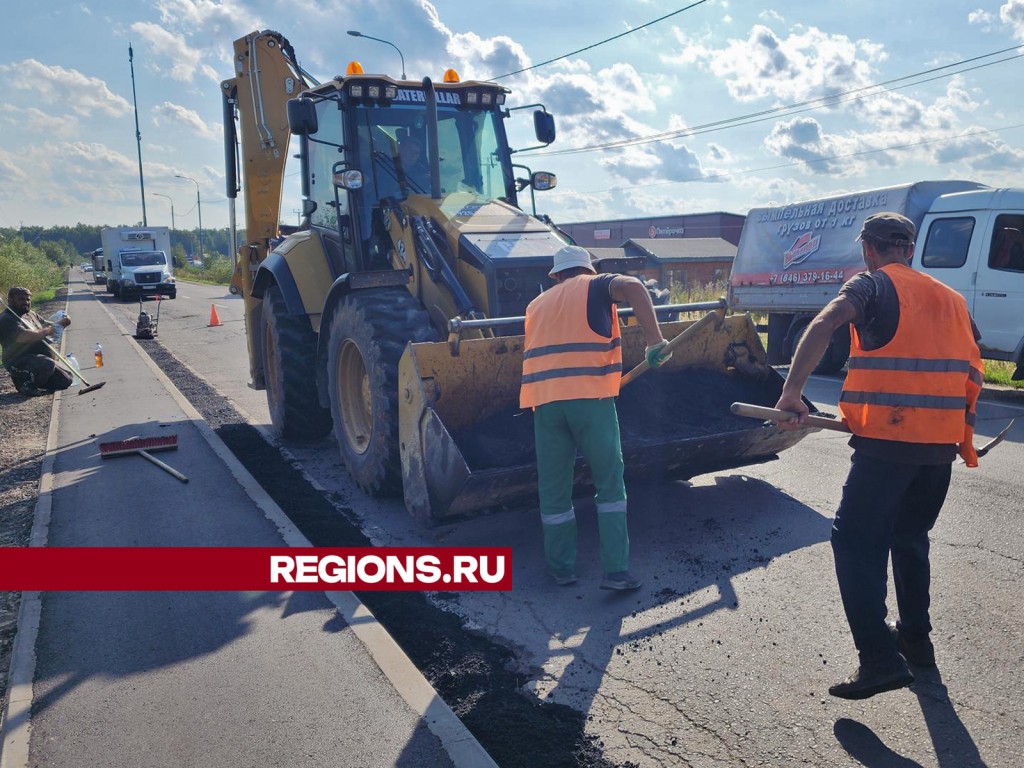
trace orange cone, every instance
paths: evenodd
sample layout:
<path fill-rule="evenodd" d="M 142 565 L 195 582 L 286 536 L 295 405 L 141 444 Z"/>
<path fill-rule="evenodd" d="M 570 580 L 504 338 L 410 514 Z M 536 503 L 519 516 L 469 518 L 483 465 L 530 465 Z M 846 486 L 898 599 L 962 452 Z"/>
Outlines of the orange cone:
<path fill-rule="evenodd" d="M 214 327 L 221 326 L 222 324 L 218 316 L 215 305 L 211 303 L 211 314 L 209 323 L 207 327 Z"/>

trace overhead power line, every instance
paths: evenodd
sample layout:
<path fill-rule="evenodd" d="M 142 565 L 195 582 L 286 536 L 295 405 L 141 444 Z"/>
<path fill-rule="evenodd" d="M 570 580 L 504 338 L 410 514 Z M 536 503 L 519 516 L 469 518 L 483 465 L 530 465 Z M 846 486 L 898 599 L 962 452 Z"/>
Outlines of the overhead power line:
<path fill-rule="evenodd" d="M 706 2 L 708 0 L 699 0 L 685 7 L 611 37 L 602 40 L 585 47 L 525 68 L 520 69 L 491 79 L 498 80 L 538 68 L 595 48 L 651 26 Z"/>
<path fill-rule="evenodd" d="M 789 116 L 907 88 L 1021 58 L 1024 54 L 1018 54 L 972 67 L 964 67 L 964 65 L 1012 51 L 1018 50 L 1020 45 L 1007 48 L 873 84 L 830 95 L 690 127 L 638 137 L 567 149 L 525 153 L 546 156 L 565 155 L 622 148 L 712 132 L 751 124 L 785 116 Z M 965 68 L 897 86 L 885 87 L 907 80 L 950 69 L 955 67 Z"/>

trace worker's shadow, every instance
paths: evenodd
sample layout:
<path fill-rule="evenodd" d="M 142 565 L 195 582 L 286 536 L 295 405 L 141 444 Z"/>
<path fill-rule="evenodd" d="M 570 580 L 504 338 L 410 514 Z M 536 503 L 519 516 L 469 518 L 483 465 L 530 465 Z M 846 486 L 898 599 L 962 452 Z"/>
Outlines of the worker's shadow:
<path fill-rule="evenodd" d="M 954 708 L 938 669 L 926 670 L 914 668 L 916 680 L 911 689 L 918 698 L 933 746 L 939 768 L 986 768 L 986 764 L 981 757 L 976 744 Z M 867 726 L 853 719 L 843 718 L 835 722 L 834 731 L 837 740 L 850 756 L 868 768 L 909 768 L 920 766 L 918 762 L 902 756 L 889 747 Z"/>
<path fill-rule="evenodd" d="M 631 508 L 644 510 L 644 517 L 630 525 L 633 569 L 647 581 L 638 592 L 601 592 L 596 596 L 594 567 L 588 563 L 577 599 L 587 601 L 585 627 L 577 610 L 560 612 L 539 606 L 554 642 L 546 663 L 547 677 L 537 685 L 548 701 L 565 704 L 590 715 L 604 680 L 618 676 L 616 657 L 649 652 L 673 630 L 699 622 L 716 612 L 737 610 L 739 601 L 732 580 L 742 573 L 765 568 L 775 558 L 828 540 L 832 521 L 763 481 L 740 475 L 717 477 L 715 486 L 687 487 L 676 484 L 637 485 L 628 489 Z M 575 500 L 580 532 L 580 560 L 595 560 L 598 547 L 594 506 L 585 500 Z M 643 568 L 643 552 L 657 552 L 661 573 Z M 628 702 L 613 700 L 616 694 L 603 692 L 602 707 L 628 709 Z M 638 629 L 636 617 L 648 611 L 652 621 Z M 570 596 L 576 586 L 560 589 L 557 597 Z M 557 606 L 561 601 L 553 598 L 548 605 Z M 672 675 L 668 669 L 656 674 Z"/>

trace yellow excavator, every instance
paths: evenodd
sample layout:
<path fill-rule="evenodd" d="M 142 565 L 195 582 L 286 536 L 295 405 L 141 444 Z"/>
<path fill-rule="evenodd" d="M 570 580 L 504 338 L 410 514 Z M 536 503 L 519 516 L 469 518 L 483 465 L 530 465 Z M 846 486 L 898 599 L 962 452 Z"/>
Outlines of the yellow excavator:
<path fill-rule="evenodd" d="M 485 509 L 530 503 L 536 493 L 531 415 L 516 409 L 522 364 L 522 317 L 529 302 L 552 283 L 547 275 L 554 252 L 570 241 L 548 218 L 523 211 L 518 194 L 554 188 L 555 176 L 514 164 L 504 125 L 521 107 L 506 107 L 509 90 L 495 82 L 463 81 L 450 69 L 438 83 L 364 73 L 356 61 L 345 72 L 321 85 L 302 69 L 288 40 L 276 31 L 256 31 L 234 42 L 234 77 L 223 82 L 226 176 L 233 237 L 236 227 L 234 203 L 240 191 L 245 205 L 245 243 L 236 243 L 236 284 L 244 299 L 252 387 L 266 390 L 274 430 L 288 439 L 318 439 L 333 431 L 343 462 L 359 487 L 369 494 L 403 493 L 410 513 L 434 522 Z M 766 365 L 763 347 L 749 317 L 725 317 L 719 303 L 658 307 L 666 312 L 718 309 L 720 317 L 678 348 L 668 366 L 625 388 L 619 402 L 627 475 L 679 478 L 768 460 L 803 436 L 729 415 L 731 400 L 773 406 L 781 389 L 781 377 Z M 291 135 L 297 136 L 303 203 L 299 227 L 279 225 L 286 162 Z M 641 362 L 644 350 L 639 328 L 623 319 L 623 358 L 627 367 Z M 530 105 L 540 147 L 555 139 L 554 118 L 541 105 Z M 693 323 L 677 320 L 663 324 L 665 338 L 673 338 Z M 578 483 L 590 481 L 581 462 Z"/>

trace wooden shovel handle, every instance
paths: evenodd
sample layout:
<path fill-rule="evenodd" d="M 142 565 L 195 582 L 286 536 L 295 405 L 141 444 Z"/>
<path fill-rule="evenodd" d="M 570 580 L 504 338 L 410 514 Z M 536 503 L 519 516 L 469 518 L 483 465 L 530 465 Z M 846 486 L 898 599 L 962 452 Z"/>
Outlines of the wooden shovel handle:
<path fill-rule="evenodd" d="M 160 460 L 155 458 L 148 452 L 144 450 L 138 450 L 137 453 L 184 483 L 188 483 L 189 481 L 187 477 Z"/>
<path fill-rule="evenodd" d="M 730 409 L 733 414 L 778 422 L 787 420 L 796 416 L 795 413 L 757 405 L 735 402 Z M 818 416 L 808 415 L 803 425 L 846 433 L 851 432 L 844 423 L 834 420 Z"/>
<path fill-rule="evenodd" d="M 695 335 L 708 324 L 715 321 L 716 325 L 721 323 L 725 315 L 725 308 L 720 308 L 709 313 L 688 327 L 668 342 L 662 350 L 663 355 L 671 352 L 680 344 Z M 620 382 L 620 389 L 650 369 L 645 357 L 643 361 L 623 376 Z"/>

